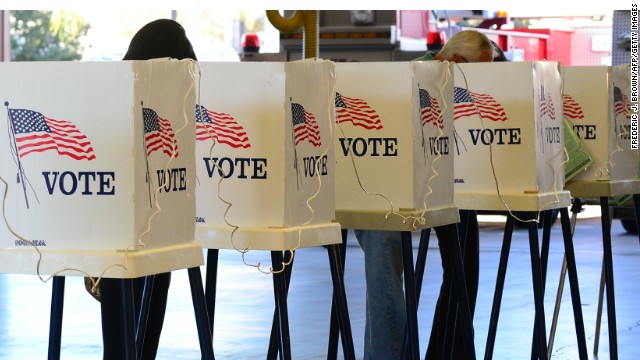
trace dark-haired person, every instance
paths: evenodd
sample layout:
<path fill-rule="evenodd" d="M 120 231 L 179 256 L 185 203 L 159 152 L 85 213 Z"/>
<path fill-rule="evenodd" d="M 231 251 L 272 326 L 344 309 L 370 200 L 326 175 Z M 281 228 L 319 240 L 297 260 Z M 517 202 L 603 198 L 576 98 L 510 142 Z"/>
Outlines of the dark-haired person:
<path fill-rule="evenodd" d="M 157 58 L 192 59 L 197 60 L 194 51 L 183 27 L 178 23 L 169 19 L 160 19 L 151 22 L 142 27 L 133 37 L 127 51 L 122 60 L 147 60 Z M 103 347 L 103 360 L 121 360 L 125 358 L 126 351 L 122 333 L 122 314 L 124 310 L 121 303 L 123 294 L 120 279 L 103 278 L 100 282 L 100 296 L 102 319 Z M 146 325 L 144 341 L 138 359 L 155 359 L 163 325 L 171 276 L 171 272 L 153 275 L 153 286 L 147 291 L 151 291 L 148 320 Z M 133 279 L 134 306 L 136 318 L 140 311 L 145 277 Z"/>

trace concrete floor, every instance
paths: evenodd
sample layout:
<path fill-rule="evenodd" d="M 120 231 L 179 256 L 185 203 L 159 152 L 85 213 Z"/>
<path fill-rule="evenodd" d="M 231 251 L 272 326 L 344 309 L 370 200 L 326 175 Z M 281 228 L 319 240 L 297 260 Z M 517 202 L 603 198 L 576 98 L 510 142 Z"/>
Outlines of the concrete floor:
<path fill-rule="evenodd" d="M 243 263 L 240 254 L 234 251 L 220 251 L 214 348 L 217 359 L 258 359 L 265 358 L 273 312 L 272 278 Z M 323 247 L 297 250 L 289 296 L 289 312 L 293 355 L 295 359 L 326 359 L 329 317 L 332 291 L 327 252 Z M 48 331 L 51 291 L 51 283 L 42 283 L 36 276 L 0 274 L 0 359 L 44 359 L 47 355 Z M 514 233 L 493 359 L 529 359 L 533 324 L 533 305 L 527 231 L 517 229 Z M 622 228 L 619 221 L 614 221 L 612 229 L 618 336 L 619 359 L 637 359 L 640 355 L 640 308 L 636 302 L 640 293 L 640 248 L 637 236 L 628 234 Z M 609 349 L 606 309 L 603 315 L 598 357 L 593 355 L 598 297 L 602 260 L 602 243 L 598 207 L 587 206 L 586 212 L 580 214 L 574 240 L 589 353 L 591 359 L 609 359 Z M 100 304 L 86 293 L 80 277 L 68 277 L 66 283 L 65 308 L 62 339 L 62 359 L 101 359 Z M 157 359 L 200 359 L 195 321 L 186 269 L 173 274 L 165 325 Z M 505 217 L 497 216 L 481 216 L 480 271 L 479 292 L 475 320 L 475 341 L 479 358 L 483 357 Z M 347 251 L 345 280 L 356 353 L 360 359 L 363 351 L 364 297 L 363 254 L 351 233 Z M 419 311 L 420 351 L 424 353 L 429 336 L 434 307 L 441 279 L 440 259 L 436 241 L 431 241 Z M 577 359 L 577 347 L 567 281 L 560 313 L 560 319 L 553 349 L 553 359 Z M 553 226 L 545 302 L 548 330 L 550 326 L 563 254 L 560 226 Z M 248 260 L 270 265 L 270 259 L 267 252 L 254 252 Z M 418 235 L 416 231 L 414 244 L 417 251 Z"/>

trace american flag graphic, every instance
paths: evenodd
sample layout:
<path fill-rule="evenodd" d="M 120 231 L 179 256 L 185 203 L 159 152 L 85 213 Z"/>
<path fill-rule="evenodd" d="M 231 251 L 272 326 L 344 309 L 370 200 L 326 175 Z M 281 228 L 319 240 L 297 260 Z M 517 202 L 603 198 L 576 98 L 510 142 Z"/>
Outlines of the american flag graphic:
<path fill-rule="evenodd" d="M 296 103 L 292 103 L 292 118 L 294 138 L 294 145 L 298 145 L 301 141 L 306 140 L 315 147 L 321 146 L 320 132 L 314 115 L 304 109 L 303 105 Z"/>
<path fill-rule="evenodd" d="M 427 90 L 419 88 L 420 106 L 422 125 L 424 127 L 427 123 L 431 123 L 435 126 L 438 126 L 441 130 L 443 127 L 443 120 L 439 106 L 436 98 L 431 97 Z"/>
<path fill-rule="evenodd" d="M 354 125 L 363 127 L 367 129 L 374 129 L 378 130 L 383 128 L 381 121 L 376 111 L 369 106 L 367 102 L 361 99 L 347 97 L 339 93 L 336 93 L 335 101 L 336 115 L 336 123 L 350 122 Z"/>
<path fill-rule="evenodd" d="M 50 150 L 56 150 L 58 154 L 68 156 L 76 160 L 92 160 L 96 158 L 91 142 L 88 139 L 74 124 L 68 121 L 53 119 L 45 116 L 41 113 L 36 111 L 24 109 L 9 109 L 9 116 L 14 132 L 17 151 L 21 158 L 33 152 L 44 152 Z"/>
<path fill-rule="evenodd" d="M 630 102 L 628 97 L 624 94 L 622 92 L 620 88 L 614 85 L 614 104 L 615 116 L 622 115 L 629 119 L 630 119 L 631 115 Z"/>
<path fill-rule="evenodd" d="M 143 108 L 144 131 L 145 135 L 145 140 L 147 152 L 147 157 L 156 150 L 160 150 L 170 156 L 178 157 L 178 150 L 174 132 L 169 121 L 161 117 L 153 110 L 149 108 Z"/>
<path fill-rule="evenodd" d="M 539 104 L 541 117 L 548 116 L 552 120 L 556 120 L 555 111 L 553 101 L 550 93 L 544 91 L 544 86 L 540 93 L 540 99 Z"/>
<path fill-rule="evenodd" d="M 197 105 L 195 110 L 196 138 L 197 141 L 215 139 L 220 143 L 226 144 L 234 148 L 248 148 L 251 146 L 247 134 L 242 126 L 229 114 L 208 110 L 205 106 Z"/>
<path fill-rule="evenodd" d="M 507 119 L 504 109 L 491 95 L 471 92 L 463 88 L 455 87 L 454 90 L 454 121 L 464 117 L 478 115 L 483 118 L 495 121 L 506 121 Z"/>
<path fill-rule="evenodd" d="M 585 117 L 584 113 L 579 103 L 571 96 L 567 94 L 563 94 L 563 112 L 564 116 L 571 120 L 582 119 Z"/>

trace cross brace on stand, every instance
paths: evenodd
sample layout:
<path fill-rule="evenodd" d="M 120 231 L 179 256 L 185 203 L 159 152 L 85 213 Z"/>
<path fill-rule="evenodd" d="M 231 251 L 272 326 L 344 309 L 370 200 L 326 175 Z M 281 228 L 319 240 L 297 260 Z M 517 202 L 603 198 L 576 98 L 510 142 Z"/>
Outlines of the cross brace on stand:
<path fill-rule="evenodd" d="M 404 358 L 413 359 L 420 359 L 417 313 L 417 309 L 428 245 L 430 229 L 424 229 L 421 234 L 419 249 L 415 271 L 413 261 L 412 233 L 408 231 L 401 231 L 403 266 L 405 289 L 405 300 L 407 316 L 407 326 L 405 330 L 405 340 L 403 346 Z M 436 228 L 437 232 L 452 244 L 452 259 L 454 271 L 454 284 L 453 291 L 455 292 L 458 304 L 458 313 L 461 317 L 460 323 L 462 327 L 465 350 L 467 354 L 473 354 L 467 359 L 475 359 L 475 352 L 473 340 L 472 320 L 470 315 L 468 298 L 462 263 L 462 257 L 456 224 L 444 225 Z M 330 330 L 329 355 L 328 359 L 335 359 L 337 355 L 337 335 L 333 321 Z M 343 248 L 346 249 L 347 235 L 347 230 L 343 230 Z"/>
<path fill-rule="evenodd" d="M 122 331 L 125 360 L 137 360 L 141 343 L 144 339 L 144 326 L 148 312 L 148 287 L 153 281 L 153 275 L 145 277 L 143 293 L 143 299 L 137 321 L 134 309 L 133 288 L 133 279 L 121 279 L 120 284 L 122 292 L 123 326 Z M 211 330 L 209 326 L 201 275 L 199 266 L 188 269 L 190 283 L 202 358 L 206 360 L 213 360 L 214 358 Z M 53 280 L 48 355 L 48 360 L 59 360 L 60 356 L 65 280 L 64 276 L 55 276 Z"/>
<path fill-rule="evenodd" d="M 289 329 L 287 295 L 290 282 L 293 264 L 293 253 L 289 251 L 275 251 L 271 251 L 272 265 L 285 263 L 289 264 L 280 272 L 273 273 L 274 299 L 275 306 L 268 350 L 267 359 L 276 359 L 279 353 L 281 359 L 292 359 Z M 343 265 L 340 244 L 325 246 L 328 252 L 333 288 L 333 298 L 337 306 L 337 322 L 342 335 L 342 342 L 345 360 L 355 359 L 355 354 L 352 337 L 345 289 L 343 281 Z M 218 249 L 210 249 L 207 256 L 206 298 L 210 316 L 209 321 L 213 330 L 215 310 L 215 292 L 218 256 Z"/>
<path fill-rule="evenodd" d="M 607 292 L 607 300 L 610 358 L 613 359 L 618 359 L 617 348 L 617 328 L 615 310 L 615 299 L 613 279 L 612 257 L 610 231 L 611 229 L 611 219 L 608 203 L 608 197 L 600 197 L 601 217 L 603 240 L 603 263 L 599 293 L 599 299 L 597 311 L 596 326 L 596 331 L 594 345 L 594 354 L 597 355 L 598 351 L 604 294 L 606 286 Z M 564 282 L 567 270 L 567 261 L 565 255 L 561 271 L 552 323 L 549 342 L 549 349 L 552 349 L 558 318 L 560 304 L 564 287 Z M 582 200 L 574 197 L 572 209 L 572 235 L 575 231 L 575 225 L 577 218 L 577 214 L 581 212 L 583 208 Z M 634 194 L 633 198 L 636 221 L 640 225 L 640 194 Z"/>
<path fill-rule="evenodd" d="M 521 214 L 528 223 L 528 230 L 530 249 L 533 288 L 535 309 L 534 342 L 535 346 L 532 346 L 532 358 L 548 359 L 550 355 L 547 348 L 544 308 L 544 281 L 546 277 L 546 266 L 548 255 L 548 243 L 550 235 L 551 217 L 544 213 L 552 210 L 545 210 L 542 217 L 546 219 L 543 225 L 543 246 L 542 257 L 539 252 L 537 223 L 535 222 L 536 212 L 525 212 Z M 577 340 L 580 359 L 587 359 L 586 340 L 581 305 L 576 265 L 570 227 L 570 222 L 567 208 L 561 208 L 560 212 L 563 238 L 567 260 Z M 500 259 L 489 326 L 489 330 L 485 352 L 485 359 L 492 359 L 501 302 L 515 218 L 510 214 L 507 218 Z"/>

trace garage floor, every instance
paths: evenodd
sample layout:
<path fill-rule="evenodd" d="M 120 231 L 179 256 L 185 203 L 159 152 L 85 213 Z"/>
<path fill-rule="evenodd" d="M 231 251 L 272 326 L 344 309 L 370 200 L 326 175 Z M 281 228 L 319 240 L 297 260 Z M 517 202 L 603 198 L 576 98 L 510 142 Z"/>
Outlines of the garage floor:
<path fill-rule="evenodd" d="M 220 251 L 214 349 L 217 359 L 261 359 L 266 355 L 273 309 L 272 278 L 243 263 L 239 252 Z M 293 355 L 295 359 L 326 359 L 327 343 L 332 289 L 326 250 L 322 247 L 297 250 L 289 297 L 289 312 Z M 0 359 L 44 359 L 47 355 L 51 283 L 43 283 L 34 275 L 0 275 Z M 515 230 L 513 239 L 493 359 L 529 359 L 533 324 L 533 305 L 527 231 Z M 619 359 L 637 359 L 640 354 L 640 307 L 637 302 L 640 290 L 640 246 L 637 236 L 627 234 L 617 219 L 612 225 Z M 574 240 L 590 359 L 609 359 L 609 351 L 606 306 L 603 315 L 598 357 L 593 356 L 598 298 L 602 260 L 602 243 L 598 207 L 589 206 L 580 214 Z M 66 283 L 65 308 L 62 339 L 62 359 L 101 359 L 102 352 L 99 303 L 86 293 L 80 277 L 68 277 Z M 158 359 L 200 359 L 193 309 L 186 269 L 173 273 L 165 326 L 160 344 Z M 481 261 L 479 293 L 474 323 L 478 358 L 483 357 L 504 224 L 505 216 L 480 216 Z M 356 355 L 362 359 L 364 317 L 364 297 L 363 254 L 351 233 L 348 244 L 345 277 Z M 426 350 L 435 303 L 441 279 L 440 259 L 436 241 L 431 241 L 419 311 L 420 351 Z M 567 281 L 560 313 L 560 319 L 553 349 L 553 359 L 577 359 L 577 348 Z M 553 226 L 545 302 L 548 333 L 555 301 L 563 251 L 560 225 Z M 255 263 L 270 264 L 268 252 L 252 252 L 247 260 Z M 414 244 L 417 251 L 418 235 L 416 231 Z"/>

